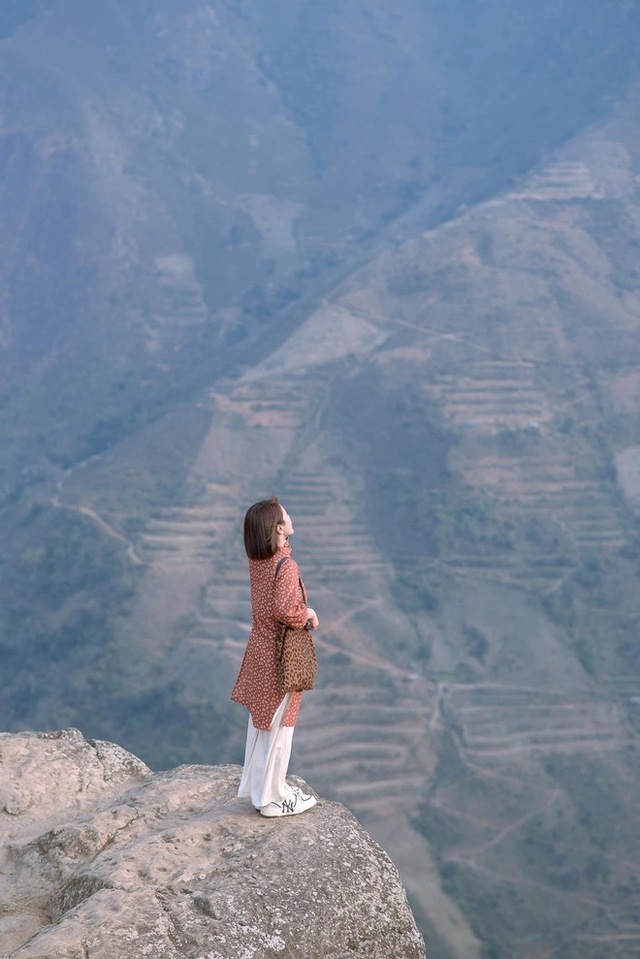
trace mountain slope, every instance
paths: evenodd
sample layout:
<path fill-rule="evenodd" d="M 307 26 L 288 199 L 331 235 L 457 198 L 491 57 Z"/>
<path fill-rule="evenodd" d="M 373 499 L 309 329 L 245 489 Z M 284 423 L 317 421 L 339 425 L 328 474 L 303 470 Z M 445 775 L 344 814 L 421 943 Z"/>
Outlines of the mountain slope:
<path fill-rule="evenodd" d="M 497 0 L 472 17 L 459 5 L 411 3 L 399 18 L 380 3 L 317 4 L 278 0 L 262 5 L 108 1 L 96 11 L 74 0 L 44 0 L 2 13 L 4 72 L 0 92 L 4 118 L 0 142 L 3 182 L 0 210 L 7 225 L 0 266 L 5 292 L 3 331 L 5 406 L 4 430 L 17 449 L 5 461 L 5 488 L 14 489 L 23 457 L 41 453 L 67 465 L 98 451 L 186 397 L 185 378 L 196 390 L 235 360 L 225 353 L 268 325 L 276 333 L 284 309 L 302 300 L 296 320 L 347 270 L 369 254 L 377 233 L 422 196 L 435 217 L 461 167 L 469 171 L 453 191 L 454 204 L 498 188 L 595 114 L 620 90 L 634 66 L 630 49 L 640 13 L 630 2 L 608 5 L 546 2 L 529 13 L 512 14 Z M 26 455 L 21 423 L 39 440 Z"/>
<path fill-rule="evenodd" d="M 635 241 L 638 155 L 627 125 L 636 97 L 612 119 L 585 135 L 512 191 L 382 257 L 346 281 L 284 344 L 238 380 L 217 384 L 212 396 L 211 428 L 189 479 L 201 505 L 152 523 L 141 540 L 164 563 L 198 564 L 200 589 L 185 636 L 155 650 L 166 679 L 177 674 L 195 703 L 226 695 L 246 638 L 248 598 L 237 520 L 245 502 L 276 488 L 297 521 L 296 553 L 322 617 L 320 689 L 307 699 L 297 742 L 297 766 L 323 789 L 348 801 L 399 860 L 418 915 L 440 955 L 481 955 L 480 941 L 495 955 L 523 954 L 535 928 L 537 939 L 526 955 L 600 953 L 624 955 L 634 933 L 632 850 L 638 824 L 635 810 L 638 665 L 635 641 L 637 546 L 633 533 L 632 472 L 621 487 L 613 464 L 636 449 L 638 341 L 636 287 L 621 282 L 622 261 L 614 252 Z M 611 816 L 593 783 L 609 782 L 618 829 L 606 838 Z M 436 861 L 441 887 L 424 879 Z"/>

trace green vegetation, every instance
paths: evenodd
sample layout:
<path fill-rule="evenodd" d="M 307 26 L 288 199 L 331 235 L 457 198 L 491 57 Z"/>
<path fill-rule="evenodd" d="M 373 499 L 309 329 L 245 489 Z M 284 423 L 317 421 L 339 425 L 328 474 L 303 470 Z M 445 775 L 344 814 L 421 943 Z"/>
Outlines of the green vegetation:
<path fill-rule="evenodd" d="M 616 757 L 609 762 L 584 754 L 560 754 L 548 756 L 541 764 L 522 768 L 517 780 L 511 770 L 505 778 L 491 773 L 480 779 L 460 774 L 447 775 L 446 748 L 437 771 L 432 798 L 425 803 L 417 824 L 438 852 L 443 889 L 463 905 L 464 912 L 485 944 L 486 956 L 517 956 L 522 942 L 537 934 L 535 915 L 545 915 L 545 943 L 567 957 L 579 957 L 578 937 L 582 934 L 608 934 L 607 913 L 613 908 L 624 925 L 623 915 L 634 921 L 633 897 L 640 875 L 629 875 L 622 844 L 629 841 L 629 824 L 639 822 L 634 795 L 638 771 L 636 759 L 631 762 L 629 783 L 621 785 L 614 772 Z M 548 776 L 556 792 L 554 802 L 540 802 L 542 786 Z M 441 805 L 438 798 L 441 790 L 447 801 Z"/>
<path fill-rule="evenodd" d="M 226 703 L 194 702 L 188 692 L 175 682 L 156 688 L 152 686 L 136 695 L 123 697 L 114 689 L 99 720 L 99 726 L 106 736 L 142 758 L 153 769 L 171 768 L 184 763 L 217 763 L 223 746 L 231 741 L 240 742 L 246 719 L 239 711 L 232 713 L 226 708 Z M 242 762 L 242 754 L 239 749 L 235 755 L 227 755 L 227 761 Z"/>
<path fill-rule="evenodd" d="M 85 728 L 93 726 L 93 713 L 113 691 L 117 680 L 115 645 L 121 624 L 135 591 L 136 577 L 127 560 L 121 545 L 97 534 L 90 520 L 70 512 L 36 505 L 14 517 L 12 543 L 14 551 L 4 553 L 1 587 L 2 607 L 0 650 L 14 681 L 3 690 L 0 705 L 8 729 L 76 724 Z"/>

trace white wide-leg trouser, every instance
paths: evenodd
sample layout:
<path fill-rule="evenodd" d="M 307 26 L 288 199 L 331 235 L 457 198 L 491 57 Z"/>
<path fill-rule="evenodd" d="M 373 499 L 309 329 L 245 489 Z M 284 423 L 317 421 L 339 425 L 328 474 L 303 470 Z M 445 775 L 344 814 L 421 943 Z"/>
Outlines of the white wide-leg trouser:
<path fill-rule="evenodd" d="M 286 783 L 286 776 L 291 752 L 294 727 L 281 725 L 291 696 L 287 692 L 283 701 L 275 713 L 269 730 L 256 729 L 249 716 L 244 764 L 237 797 L 243 798 L 250 797 L 253 804 L 258 809 L 266 806 L 273 802 L 281 803 L 291 795 L 293 788 Z"/>

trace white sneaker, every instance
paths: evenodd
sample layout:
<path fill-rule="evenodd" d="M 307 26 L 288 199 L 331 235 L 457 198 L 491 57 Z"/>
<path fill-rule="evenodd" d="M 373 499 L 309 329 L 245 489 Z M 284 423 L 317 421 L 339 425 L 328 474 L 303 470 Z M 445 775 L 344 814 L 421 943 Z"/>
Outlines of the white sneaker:
<path fill-rule="evenodd" d="M 292 788 L 294 793 L 304 800 L 309 800 L 307 799 L 313 798 L 311 794 L 306 794 L 300 786 L 293 786 Z"/>
<path fill-rule="evenodd" d="M 304 812 L 316 805 L 316 798 L 312 795 L 303 793 L 300 787 L 294 787 L 290 796 L 281 803 L 272 802 L 267 806 L 260 808 L 260 815 L 267 817 L 278 817 L 299 814 Z"/>

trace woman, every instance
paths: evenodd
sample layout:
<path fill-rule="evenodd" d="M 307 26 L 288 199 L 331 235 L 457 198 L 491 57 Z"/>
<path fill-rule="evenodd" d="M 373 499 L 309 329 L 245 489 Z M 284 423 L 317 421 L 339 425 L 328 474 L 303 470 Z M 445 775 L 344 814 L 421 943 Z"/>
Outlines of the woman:
<path fill-rule="evenodd" d="M 238 797 L 249 797 L 263 816 L 275 817 L 301 813 L 316 805 L 316 798 L 289 784 L 285 781 L 295 728 L 302 692 L 282 693 L 276 678 L 275 643 L 279 621 L 293 627 L 314 629 L 319 625 L 315 611 L 306 605 L 306 594 L 300 580 L 298 566 L 292 558 L 289 538 L 294 532 L 290 517 L 275 497 L 256 503 L 248 509 L 244 519 L 244 544 L 249 561 L 252 613 L 252 629 L 238 677 L 230 698 L 246 706 L 250 713 L 243 771 L 238 793 Z"/>

